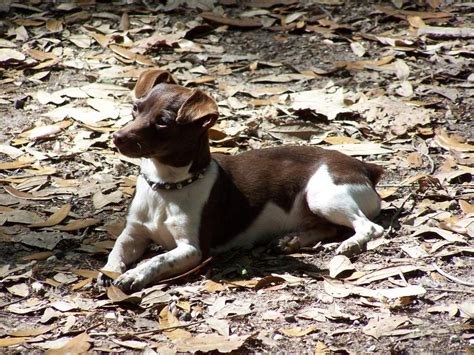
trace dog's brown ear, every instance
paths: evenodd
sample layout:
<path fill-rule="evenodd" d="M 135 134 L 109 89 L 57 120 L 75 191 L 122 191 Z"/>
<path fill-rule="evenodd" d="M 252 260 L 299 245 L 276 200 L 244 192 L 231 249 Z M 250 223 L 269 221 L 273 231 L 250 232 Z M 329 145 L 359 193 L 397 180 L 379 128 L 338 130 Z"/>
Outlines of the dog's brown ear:
<path fill-rule="evenodd" d="M 136 99 L 146 96 L 151 89 L 158 84 L 163 83 L 177 84 L 177 82 L 171 74 L 167 71 L 160 69 L 155 68 L 144 71 L 140 74 L 134 89 L 134 94 Z"/>
<path fill-rule="evenodd" d="M 179 124 L 188 124 L 199 120 L 205 118 L 202 124 L 203 127 L 207 129 L 214 125 L 218 117 L 218 108 L 216 102 L 209 96 L 203 92 L 197 89 L 193 89 L 190 96 L 183 104 L 178 111 L 176 121 Z"/>

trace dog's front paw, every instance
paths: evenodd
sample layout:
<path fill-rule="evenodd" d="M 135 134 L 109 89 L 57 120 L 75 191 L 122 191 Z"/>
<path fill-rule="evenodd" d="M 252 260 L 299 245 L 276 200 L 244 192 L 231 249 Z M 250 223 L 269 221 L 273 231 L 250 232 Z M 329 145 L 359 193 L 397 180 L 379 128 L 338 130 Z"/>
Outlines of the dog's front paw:
<path fill-rule="evenodd" d="M 346 240 L 340 244 L 336 251 L 336 254 L 344 255 L 348 257 L 349 257 L 360 254 L 365 251 L 367 250 L 367 245 L 364 243 L 359 242 L 357 239 L 353 239 L 349 238 L 350 239 Z"/>
<path fill-rule="evenodd" d="M 113 283 L 113 284 L 121 289 L 126 292 L 135 292 L 140 290 L 147 286 L 151 281 L 149 275 L 141 269 L 139 267 L 129 270 L 118 277 Z"/>
<path fill-rule="evenodd" d="M 126 265 L 122 262 L 118 262 L 120 263 L 110 263 L 106 264 L 101 270 L 104 272 L 99 272 L 96 283 L 99 288 L 104 287 L 108 287 L 112 284 L 114 279 L 124 272 L 126 269 Z"/>
<path fill-rule="evenodd" d="M 108 287 L 112 284 L 113 280 L 108 276 L 101 272 L 98 274 L 97 281 L 97 286 L 100 287 Z"/>
<path fill-rule="evenodd" d="M 275 250 L 281 253 L 288 254 L 294 253 L 300 250 L 301 249 L 300 238 L 297 236 L 293 235 L 289 235 L 279 239 L 274 247 Z"/>

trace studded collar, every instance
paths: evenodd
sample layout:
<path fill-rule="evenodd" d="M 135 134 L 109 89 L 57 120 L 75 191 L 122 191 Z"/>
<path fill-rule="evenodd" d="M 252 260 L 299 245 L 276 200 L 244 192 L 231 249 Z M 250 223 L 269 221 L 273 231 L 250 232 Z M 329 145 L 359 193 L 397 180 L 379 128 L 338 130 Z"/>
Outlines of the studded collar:
<path fill-rule="evenodd" d="M 162 182 L 152 181 L 148 176 L 144 174 L 140 174 L 145 180 L 151 188 L 151 189 L 155 191 L 160 190 L 179 190 L 189 185 L 198 180 L 203 178 L 206 171 L 207 167 L 195 173 L 190 177 L 184 180 L 179 181 L 171 183 L 172 182 Z"/>

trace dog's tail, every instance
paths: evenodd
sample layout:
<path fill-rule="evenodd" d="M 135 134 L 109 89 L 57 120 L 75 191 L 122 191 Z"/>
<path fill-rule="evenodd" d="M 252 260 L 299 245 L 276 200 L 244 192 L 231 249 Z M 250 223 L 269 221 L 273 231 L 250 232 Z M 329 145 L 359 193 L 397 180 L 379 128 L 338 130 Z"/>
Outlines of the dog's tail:
<path fill-rule="evenodd" d="M 384 172 L 384 168 L 381 166 L 376 164 L 364 162 L 364 164 L 367 170 L 368 174 L 368 176 L 373 185 L 374 188 L 376 185 L 380 180 Z"/>

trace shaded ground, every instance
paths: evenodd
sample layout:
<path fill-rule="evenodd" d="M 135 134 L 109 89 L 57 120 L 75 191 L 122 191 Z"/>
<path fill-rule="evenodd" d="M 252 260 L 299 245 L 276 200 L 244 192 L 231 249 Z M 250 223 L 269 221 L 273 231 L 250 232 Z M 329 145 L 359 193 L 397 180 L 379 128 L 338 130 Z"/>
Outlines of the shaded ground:
<path fill-rule="evenodd" d="M 398 1 L 362 6 L 343 1 L 273 2 L 275 6 L 266 9 L 263 2 L 245 2 L 250 6 L 213 6 L 213 15 L 203 13 L 205 6 L 189 7 L 93 4 L 89 6 L 32 3 L 4 5 L 5 20 L 0 23 L 0 159 L 0 295 L 0 346 L 19 352 L 59 348 L 75 351 L 146 351 L 161 353 L 208 351 L 270 351 L 375 353 L 466 352 L 472 347 L 474 219 L 472 174 L 473 168 L 472 114 L 474 101 L 472 5 L 430 1 L 422 7 Z M 109 134 L 130 120 L 130 93 L 139 71 L 153 64 L 169 69 L 182 85 L 201 87 L 218 101 L 222 118 L 211 135 L 213 150 L 231 153 L 279 144 L 305 144 L 329 147 L 383 165 L 387 170 L 379 189 L 385 208 L 378 222 L 388 230 L 384 237 L 371 243 L 367 252 L 351 260 L 354 269 L 332 278 L 328 271 L 337 243 L 326 243 L 289 256 L 275 254 L 267 247 L 219 256 L 192 275 L 148 289 L 133 297 L 95 288 L 94 278 L 121 227 L 132 192 L 137 166 L 114 153 Z M 434 35 L 427 26 L 471 30 L 467 35 L 454 32 Z M 310 102 L 296 103 L 306 90 L 313 90 Z M 227 19 L 240 18 L 235 24 Z"/>

